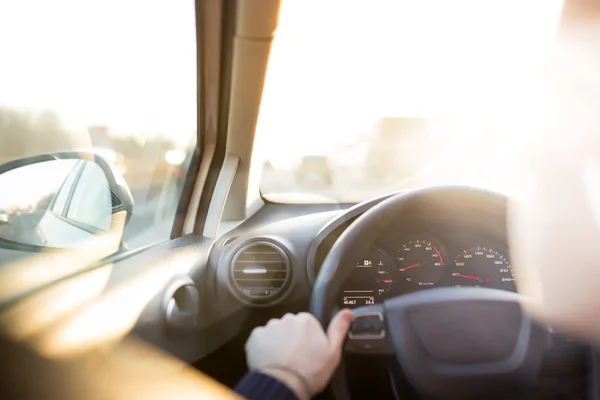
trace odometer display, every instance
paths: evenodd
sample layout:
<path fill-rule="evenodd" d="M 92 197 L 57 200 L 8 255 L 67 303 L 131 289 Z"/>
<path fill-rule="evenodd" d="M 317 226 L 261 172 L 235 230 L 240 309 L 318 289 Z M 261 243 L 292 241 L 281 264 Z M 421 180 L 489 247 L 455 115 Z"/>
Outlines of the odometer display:
<path fill-rule="evenodd" d="M 390 264 L 387 258 L 375 248 L 371 248 L 367 254 L 356 262 L 353 273 L 345 284 L 342 297 L 341 306 L 350 308 L 379 303 L 384 300 L 393 283 L 393 279 L 390 274 Z"/>
<path fill-rule="evenodd" d="M 515 291 L 515 281 L 513 269 L 507 256 L 500 252 L 489 247 L 480 246 L 464 250 L 455 258 L 450 277 L 453 286 L 461 287 L 465 286 L 484 287 L 492 288 L 510 291 Z"/>

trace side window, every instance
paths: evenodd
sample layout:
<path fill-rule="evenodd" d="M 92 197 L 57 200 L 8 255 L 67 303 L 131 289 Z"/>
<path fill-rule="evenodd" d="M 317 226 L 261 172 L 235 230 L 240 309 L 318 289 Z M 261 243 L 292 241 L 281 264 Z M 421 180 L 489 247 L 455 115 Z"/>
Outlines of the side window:
<path fill-rule="evenodd" d="M 123 240 L 129 248 L 145 246 L 169 239 L 197 135 L 197 73 L 195 0 L 126 0 L 114 1 L 96 0 L 0 1 L 0 164 L 36 155 L 69 151 L 93 152 L 103 158 L 121 177 L 134 200 L 124 228 Z M 43 221 L 46 231 L 59 235 L 61 244 L 77 243 L 64 232 L 83 231 L 82 237 L 96 229 L 103 231 L 111 225 L 105 211 L 110 204 L 110 193 L 93 192 L 87 180 L 99 177 L 86 167 L 78 181 L 75 173 L 60 175 L 58 196 L 51 199 L 50 212 Z M 23 184 L 15 192 L 15 198 L 32 189 Z"/>
<path fill-rule="evenodd" d="M 98 165 L 91 163 L 85 163 L 83 169 L 76 182 L 72 196 L 67 204 L 66 218 L 77 223 L 81 223 L 94 228 L 105 231 L 110 228 L 112 209 L 109 184 L 105 175 Z"/>

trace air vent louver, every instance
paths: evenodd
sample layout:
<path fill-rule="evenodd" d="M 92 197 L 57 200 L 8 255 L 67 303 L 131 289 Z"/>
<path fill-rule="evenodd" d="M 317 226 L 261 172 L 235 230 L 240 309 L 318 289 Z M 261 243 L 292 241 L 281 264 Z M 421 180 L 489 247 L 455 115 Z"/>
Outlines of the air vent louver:
<path fill-rule="evenodd" d="M 281 297 L 290 277 L 290 263 L 288 258 L 284 251 L 279 247 L 269 242 L 255 242 L 245 246 L 240 249 L 233 259 L 231 267 L 231 277 L 235 289 L 242 298 L 252 303 L 258 304 L 270 302 Z"/>

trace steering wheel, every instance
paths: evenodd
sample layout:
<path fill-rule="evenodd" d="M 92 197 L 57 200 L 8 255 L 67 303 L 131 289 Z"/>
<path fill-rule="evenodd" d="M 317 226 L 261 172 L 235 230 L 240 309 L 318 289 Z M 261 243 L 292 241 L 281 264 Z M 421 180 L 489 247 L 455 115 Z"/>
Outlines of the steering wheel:
<path fill-rule="evenodd" d="M 344 347 L 344 354 L 357 354 L 377 356 L 395 356 L 405 377 L 423 398 L 503 398 L 519 398 L 536 377 L 540 366 L 548 331 L 533 323 L 521 309 L 521 303 L 526 300 L 516 293 L 484 288 L 446 288 L 434 288 L 395 297 L 378 304 L 360 307 L 353 310 L 354 320 Z M 326 328 L 337 309 L 338 297 L 344 283 L 353 271 L 354 261 L 364 253 L 375 239 L 406 211 L 414 210 L 415 204 L 441 200 L 456 202 L 481 198 L 483 203 L 505 198 L 487 191 L 457 187 L 444 187 L 418 190 L 390 197 L 367 211 L 354 221 L 337 240 L 324 260 L 313 290 L 310 307 L 312 313 Z M 337 399 L 350 398 L 342 361 L 331 382 L 331 387 Z"/>

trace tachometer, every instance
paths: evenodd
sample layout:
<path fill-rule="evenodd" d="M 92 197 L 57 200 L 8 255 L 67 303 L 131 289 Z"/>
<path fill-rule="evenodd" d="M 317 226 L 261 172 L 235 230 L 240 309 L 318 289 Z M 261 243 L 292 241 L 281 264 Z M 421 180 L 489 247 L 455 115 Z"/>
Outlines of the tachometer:
<path fill-rule="evenodd" d="M 356 307 L 364 305 L 374 304 L 381 301 L 390 289 L 393 283 L 393 279 L 390 274 L 390 263 L 384 255 L 373 247 L 366 256 L 357 261 L 353 273 L 344 286 L 342 304 L 344 306 Z"/>
<path fill-rule="evenodd" d="M 416 286 L 426 287 L 436 285 L 442 277 L 444 273 L 444 260 L 440 250 L 429 241 L 425 240 L 411 240 L 401 244 L 401 246 L 398 250 L 398 254 L 397 259 L 399 263 L 399 267 L 400 279 L 404 280 Z"/>
<path fill-rule="evenodd" d="M 515 291 L 515 279 L 513 270 L 508 257 L 497 251 L 489 247 L 480 246 L 473 248 L 464 250 L 456 257 L 451 274 L 452 284 L 459 287 L 466 286 L 487 287 L 511 291 Z"/>

